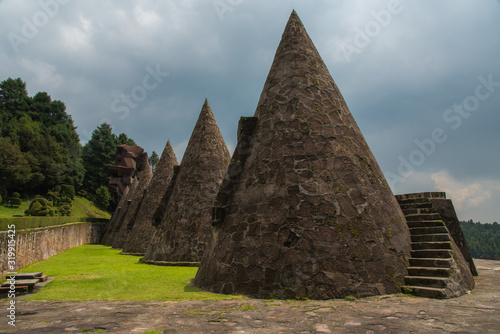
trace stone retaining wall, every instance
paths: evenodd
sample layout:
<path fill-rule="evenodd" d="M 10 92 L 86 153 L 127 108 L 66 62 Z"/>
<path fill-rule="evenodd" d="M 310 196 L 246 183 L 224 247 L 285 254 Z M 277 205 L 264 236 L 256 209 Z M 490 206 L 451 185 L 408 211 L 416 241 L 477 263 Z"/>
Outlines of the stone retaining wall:
<path fill-rule="evenodd" d="M 88 223 L 73 223 L 58 226 L 21 230 L 15 230 L 15 266 L 13 271 L 9 266 L 9 232 L 12 236 L 12 232 L 6 231 L 0 233 L 0 276 L 3 276 L 10 272 L 16 271 L 34 262 L 43 260 L 72 248 L 85 244 L 95 244 L 99 243 L 104 224 Z"/>

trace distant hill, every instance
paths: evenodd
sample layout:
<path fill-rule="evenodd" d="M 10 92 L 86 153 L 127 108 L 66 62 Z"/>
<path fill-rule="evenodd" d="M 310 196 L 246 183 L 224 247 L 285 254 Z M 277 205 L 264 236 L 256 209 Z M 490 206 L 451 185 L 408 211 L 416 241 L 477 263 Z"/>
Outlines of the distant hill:
<path fill-rule="evenodd" d="M 471 253 L 472 257 L 476 258 L 491 259 L 491 260 L 500 258 L 500 225 L 496 221 L 492 224 L 483 224 L 479 222 L 475 222 L 472 220 L 465 222 L 459 222 L 464 234 Z"/>

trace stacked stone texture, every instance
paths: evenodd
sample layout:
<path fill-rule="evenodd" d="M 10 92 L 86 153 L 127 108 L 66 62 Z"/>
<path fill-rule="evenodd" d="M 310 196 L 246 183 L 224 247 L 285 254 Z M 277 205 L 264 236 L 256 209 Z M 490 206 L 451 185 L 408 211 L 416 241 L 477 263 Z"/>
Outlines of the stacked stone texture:
<path fill-rule="evenodd" d="M 144 199 L 138 213 L 135 221 L 126 241 L 122 254 L 129 254 L 144 255 L 146 252 L 155 230 L 152 224 L 153 214 L 158 206 L 172 178 L 174 167 L 179 165 L 170 141 L 168 141 L 161 156 L 152 179 L 148 188 Z"/>
<path fill-rule="evenodd" d="M 471 272 L 473 276 L 478 276 L 477 270 L 472 257 L 464 235 L 462 230 L 453 204 L 451 200 L 446 198 L 446 194 L 442 192 L 443 196 L 441 198 L 437 197 L 430 198 L 433 205 L 439 213 L 445 223 L 448 230 L 449 230 L 450 234 L 460 250 L 464 258 L 467 262 L 469 266 Z"/>
<path fill-rule="evenodd" d="M 110 220 L 107 225 L 103 235 L 102 244 L 112 246 L 116 236 L 121 227 L 133 198 L 135 194 L 135 190 L 138 185 L 138 174 L 142 171 L 149 168 L 149 164 L 147 155 L 142 148 L 138 146 L 121 145 L 117 147 L 115 157 L 115 165 L 108 167 L 112 177 L 109 183 L 114 199 L 118 204 Z"/>
<path fill-rule="evenodd" d="M 169 187 L 165 202 L 164 216 L 158 218 L 160 222 L 142 262 L 161 264 L 161 262 L 199 262 L 211 237 L 211 211 L 214 201 L 230 160 L 230 155 L 216 122 L 208 102 L 205 101 L 198 120 L 194 129 L 175 179 Z"/>
<path fill-rule="evenodd" d="M 146 191 L 151 181 L 153 174 L 148 161 L 146 161 L 146 165 L 144 166 L 143 170 L 138 173 L 137 178 L 137 186 L 132 195 L 124 218 L 117 227 L 118 231 L 116 234 L 112 243 L 112 247 L 116 249 L 123 249 L 130 233 L 138 216 L 138 213 L 145 197 Z"/>
<path fill-rule="evenodd" d="M 115 238 L 119 231 L 122 225 L 131 203 L 139 182 L 138 182 L 137 178 L 133 178 L 129 186 L 125 190 L 120 200 L 119 204 L 115 210 L 110 220 L 106 225 L 106 228 L 102 240 L 102 244 L 109 246 L 113 245 Z"/>
<path fill-rule="evenodd" d="M 399 292 L 404 280 L 410 249 L 410 236 L 404 217 L 376 161 L 338 89 L 297 14 L 293 11 L 284 33 L 262 93 L 255 115 L 256 119 L 243 119 L 240 129 L 240 139 L 214 208 L 214 232 L 213 241 L 204 256 L 194 282 L 196 286 L 218 293 L 237 293 L 260 298 L 305 298 L 318 299 L 341 298 L 351 295 L 357 297 Z"/>
<path fill-rule="evenodd" d="M 117 147 L 115 155 L 115 165 L 108 167 L 109 171 L 112 176 L 109 182 L 110 193 L 111 193 L 113 203 L 118 204 L 124 191 L 130 184 L 139 171 L 142 171 L 147 161 L 147 156 L 142 148 L 138 146 L 121 145 Z"/>

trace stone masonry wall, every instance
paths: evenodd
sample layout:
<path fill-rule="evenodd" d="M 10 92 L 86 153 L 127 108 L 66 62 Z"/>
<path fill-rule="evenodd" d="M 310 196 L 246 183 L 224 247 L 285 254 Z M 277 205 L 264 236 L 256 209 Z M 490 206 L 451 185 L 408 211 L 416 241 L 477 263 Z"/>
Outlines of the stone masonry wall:
<path fill-rule="evenodd" d="M 41 261 L 63 252 L 69 249 L 85 244 L 95 244 L 99 243 L 102 231 L 105 225 L 92 223 L 76 223 L 65 225 L 15 231 L 15 271 L 20 269 L 34 262 Z M 8 249 L 9 231 L 0 232 L 0 276 L 4 276 L 8 272 L 12 272 L 8 266 Z"/>

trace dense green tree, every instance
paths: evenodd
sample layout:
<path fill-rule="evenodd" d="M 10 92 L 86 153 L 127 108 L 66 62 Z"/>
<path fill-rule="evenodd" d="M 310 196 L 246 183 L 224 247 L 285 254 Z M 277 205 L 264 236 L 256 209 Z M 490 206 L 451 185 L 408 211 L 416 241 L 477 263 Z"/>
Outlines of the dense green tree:
<path fill-rule="evenodd" d="M 160 159 L 158 155 L 155 151 L 152 151 L 152 153 L 150 157 L 149 158 L 149 163 L 151 167 L 153 174 L 155 171 L 156 167 L 158 164 Z"/>
<path fill-rule="evenodd" d="M 107 185 L 110 178 L 110 175 L 107 167 L 113 165 L 116 148 L 116 139 L 112 132 L 111 126 L 107 123 L 103 123 L 96 128 L 93 132 L 91 138 L 83 148 L 82 153 L 83 164 L 86 172 L 83 182 L 83 188 L 90 194 L 95 194 L 98 188 L 103 185 Z"/>
<path fill-rule="evenodd" d="M 93 132 L 91 138 L 83 148 L 82 155 L 84 167 L 86 171 L 85 177 L 83 183 L 83 189 L 89 194 L 96 194 L 96 191 L 102 186 L 107 187 L 111 175 L 109 174 L 108 167 L 114 165 L 117 146 L 125 144 L 133 146 L 136 143 L 124 133 L 117 135 L 113 134 L 111 126 L 107 123 L 103 123 L 96 128 Z M 96 197 L 91 195 L 90 197 Z"/>
<path fill-rule="evenodd" d="M 32 98 L 27 95 L 26 83 L 19 79 L 9 79 L 0 83 L 0 136 L 3 140 L 0 144 L 3 152 L 9 152 L 13 155 L 7 158 L 5 153 L 0 158 L 0 178 L 3 182 L 0 186 L 0 193 L 12 191 L 21 191 L 28 194 L 45 193 L 56 185 L 67 184 L 77 188 L 82 184 L 84 173 L 83 165 L 81 159 L 81 147 L 72 118 L 66 111 L 64 103 L 60 101 L 52 101 L 49 95 L 44 92 L 39 92 Z"/>
<path fill-rule="evenodd" d="M 117 146 L 121 145 L 125 145 L 134 146 L 136 145 L 135 141 L 127 136 L 126 134 L 122 133 L 115 137 Z"/>
<path fill-rule="evenodd" d="M 496 221 L 492 224 L 483 224 L 470 220 L 467 222 L 459 222 L 465 237 L 472 256 L 478 258 L 491 259 L 500 258 L 500 225 Z"/>
<path fill-rule="evenodd" d="M 110 201 L 111 197 L 109 189 L 107 186 L 101 185 L 96 191 L 96 203 L 98 207 L 104 210 L 108 210 L 109 209 Z"/>
<path fill-rule="evenodd" d="M 6 194 L 15 190 L 23 191 L 29 181 L 33 176 L 29 161 L 24 153 L 22 153 L 17 145 L 13 144 L 9 138 L 0 138 L 0 194 L 5 197 L 8 195 Z"/>

